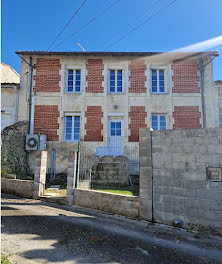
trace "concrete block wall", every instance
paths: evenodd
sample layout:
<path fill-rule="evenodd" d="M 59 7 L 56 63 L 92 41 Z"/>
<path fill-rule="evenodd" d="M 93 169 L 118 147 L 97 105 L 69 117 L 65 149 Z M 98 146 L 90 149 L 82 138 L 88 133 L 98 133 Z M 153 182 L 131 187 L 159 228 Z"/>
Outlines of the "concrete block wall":
<path fill-rule="evenodd" d="M 11 179 L 1 178 L 1 191 L 4 193 L 11 194 L 24 197 L 32 198 L 33 196 L 34 186 L 34 182 L 29 180 L 25 180 Z"/>
<path fill-rule="evenodd" d="M 95 209 L 97 209 L 110 213 L 127 216 L 127 217 L 138 218 L 139 216 L 139 197 L 129 196 L 117 194 L 113 194 L 97 191 L 75 189 L 74 194 L 74 204 L 79 206 L 84 207 Z"/>
<path fill-rule="evenodd" d="M 182 130 L 156 131 L 152 132 L 152 163 L 153 167 L 152 171 L 153 175 L 153 213 L 154 221 L 157 222 L 171 224 L 175 218 L 183 221 L 185 226 L 195 225 L 208 226 L 221 230 L 222 226 L 222 182 L 212 182 L 207 180 L 207 167 L 218 167 L 222 169 L 222 128 L 212 128 L 208 129 L 190 129 Z M 151 178 L 147 176 L 147 183 Z M 144 142 L 144 134 L 141 141 Z M 147 129 L 147 134 L 151 133 Z M 147 199 L 148 204 L 151 199 Z"/>

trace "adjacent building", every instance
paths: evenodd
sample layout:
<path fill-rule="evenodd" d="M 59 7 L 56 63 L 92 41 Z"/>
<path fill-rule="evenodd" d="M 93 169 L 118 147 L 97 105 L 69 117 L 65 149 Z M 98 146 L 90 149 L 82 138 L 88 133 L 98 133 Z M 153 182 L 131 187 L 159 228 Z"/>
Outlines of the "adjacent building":
<path fill-rule="evenodd" d="M 13 123 L 17 122 L 18 117 L 17 113 L 18 105 L 18 94 L 19 90 L 20 78 L 19 74 L 10 66 L 7 64 L 2 63 L 0 64 L 1 70 L 1 130 L 2 130 L 6 127 L 13 124 Z M 26 116 L 23 117 L 26 119 Z"/>

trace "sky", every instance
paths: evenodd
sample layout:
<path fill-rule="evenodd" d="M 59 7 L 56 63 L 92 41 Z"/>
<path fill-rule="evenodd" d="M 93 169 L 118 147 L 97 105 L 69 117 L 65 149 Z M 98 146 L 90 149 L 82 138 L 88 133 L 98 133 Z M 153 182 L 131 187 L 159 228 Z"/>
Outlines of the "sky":
<path fill-rule="evenodd" d="M 208 40 L 214 38 L 222 36 L 222 0 L 112 0 L 87 0 L 80 10 L 55 43 L 50 49 L 52 51 L 81 51 L 81 48 L 75 43 L 79 43 L 87 51 L 157 51 L 168 52 Z M 24 0 L 2 0 L 1 13 L 2 11 L 1 61 L 10 65 L 19 73 L 20 71 L 20 58 L 15 53 L 16 50 L 33 50 L 37 51 L 42 50 L 46 51 L 73 15 L 83 2 L 83 0 L 40 0 L 36 1 Z M 218 51 L 220 56 L 214 59 L 214 80 L 222 80 L 222 41 L 215 47 L 210 44 L 208 48 L 204 47 L 203 51 L 210 50 Z M 82 29 L 83 26 L 90 22 L 96 16 L 95 20 Z M 106 8 L 114 4 L 110 9 Z M 76 32 L 72 37 L 69 37 Z"/>

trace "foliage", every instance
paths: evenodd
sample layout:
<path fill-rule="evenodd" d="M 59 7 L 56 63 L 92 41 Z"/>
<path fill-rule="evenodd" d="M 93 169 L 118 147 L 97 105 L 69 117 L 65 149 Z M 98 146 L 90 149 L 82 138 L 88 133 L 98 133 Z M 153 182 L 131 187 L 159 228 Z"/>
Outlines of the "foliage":
<path fill-rule="evenodd" d="M 23 124 L 16 124 L 6 128 L 8 129 L 4 129 L 2 136 L 2 146 L 1 159 L 2 171 L 3 175 L 6 174 L 16 174 L 16 177 L 20 179 L 27 179 L 27 175 L 29 175 L 29 168 L 27 160 L 27 152 L 25 149 L 25 136 L 27 128 L 27 124 Z"/>
<path fill-rule="evenodd" d="M 9 264 L 12 262 L 9 261 L 7 256 L 3 255 L 1 255 L 1 264 Z"/>

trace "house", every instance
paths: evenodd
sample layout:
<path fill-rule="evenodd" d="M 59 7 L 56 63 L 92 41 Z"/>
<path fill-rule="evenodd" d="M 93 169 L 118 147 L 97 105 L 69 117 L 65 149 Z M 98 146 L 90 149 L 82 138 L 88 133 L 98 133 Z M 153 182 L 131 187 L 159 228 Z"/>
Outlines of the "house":
<path fill-rule="evenodd" d="M 177 129 L 211 127 L 220 126 L 218 102 L 218 88 L 214 84 L 212 70 L 212 58 L 219 55 L 215 52 L 181 53 L 133 52 L 56 52 L 34 51 L 16 51 L 21 57 L 21 73 L 20 96 L 18 114 L 19 120 L 30 120 L 30 133 L 47 135 L 47 147 L 50 152 L 54 148 L 57 154 L 56 158 L 58 166 L 61 170 L 68 166 L 64 162 L 64 155 L 75 148 L 80 139 L 99 156 L 118 156 L 125 155 L 126 150 L 132 145 L 138 144 L 139 138 L 139 128 L 146 127 L 151 127 L 155 130 L 162 129 Z M 25 99 L 29 96 L 30 86 L 32 90 L 29 102 Z M 34 158 L 30 167 L 34 167 Z"/>
<path fill-rule="evenodd" d="M 20 77 L 18 73 L 10 66 L 7 64 L 2 63 L 0 64 L 1 68 L 1 130 L 10 125 L 11 125 L 17 121 L 18 115 L 17 117 L 18 99 Z"/>

